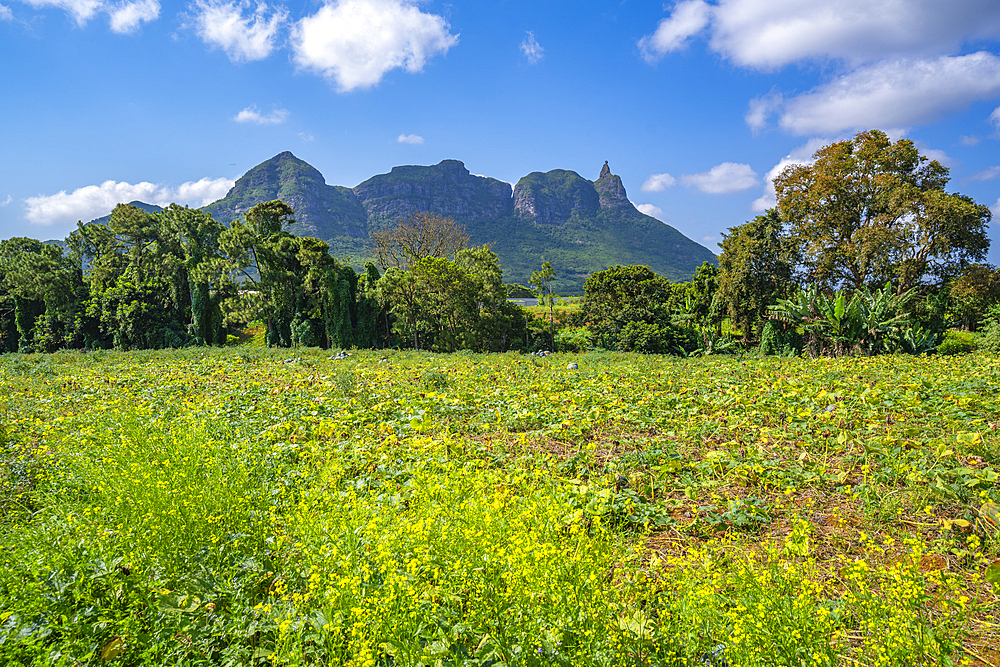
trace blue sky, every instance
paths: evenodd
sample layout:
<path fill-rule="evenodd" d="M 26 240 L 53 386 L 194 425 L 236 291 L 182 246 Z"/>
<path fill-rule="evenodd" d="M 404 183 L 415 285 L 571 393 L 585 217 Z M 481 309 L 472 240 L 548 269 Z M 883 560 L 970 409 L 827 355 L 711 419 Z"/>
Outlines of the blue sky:
<path fill-rule="evenodd" d="M 397 165 L 461 159 L 472 172 L 513 182 L 528 172 L 570 168 L 593 181 L 607 159 L 637 206 L 714 250 L 720 235 L 774 203 L 768 181 L 789 162 L 804 162 L 820 146 L 873 127 L 915 141 L 925 154 L 951 167 L 950 188 L 993 208 L 991 263 L 1000 263 L 1000 5 L 996 0 L 684 0 L 680 2 L 521 0 L 482 1 L 332 0 L 291 4 L 194 0 L 0 0 L 0 149 L 0 237 L 64 238 L 79 221 L 104 215 L 119 201 L 175 202 L 198 206 L 220 198 L 242 172 L 286 149 L 320 169 L 329 184 L 351 186 Z"/>

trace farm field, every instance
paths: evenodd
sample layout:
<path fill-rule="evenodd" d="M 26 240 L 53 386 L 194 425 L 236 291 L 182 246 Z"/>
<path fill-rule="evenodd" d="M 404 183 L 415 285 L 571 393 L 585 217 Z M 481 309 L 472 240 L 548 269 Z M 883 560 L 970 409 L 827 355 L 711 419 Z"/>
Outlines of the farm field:
<path fill-rule="evenodd" d="M 817 359 L 713 357 L 701 359 L 598 353 L 544 357 L 363 351 L 335 361 L 329 351 L 232 348 L 170 351 L 69 353 L 0 356 L 0 663 L 14 665 L 563 665 L 1000 665 L 1000 462 L 1000 359 L 983 355 Z"/>

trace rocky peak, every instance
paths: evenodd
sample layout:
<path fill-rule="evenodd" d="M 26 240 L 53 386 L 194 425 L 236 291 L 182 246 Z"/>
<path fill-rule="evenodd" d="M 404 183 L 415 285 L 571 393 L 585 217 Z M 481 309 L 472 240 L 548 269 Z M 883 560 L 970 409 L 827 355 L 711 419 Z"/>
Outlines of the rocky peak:
<path fill-rule="evenodd" d="M 625 189 L 619 176 L 612 174 L 606 160 L 603 168 L 602 168 L 599 179 L 593 184 L 599 195 L 600 203 L 600 207 L 608 207 L 631 206 L 631 202 L 628 199 Z"/>

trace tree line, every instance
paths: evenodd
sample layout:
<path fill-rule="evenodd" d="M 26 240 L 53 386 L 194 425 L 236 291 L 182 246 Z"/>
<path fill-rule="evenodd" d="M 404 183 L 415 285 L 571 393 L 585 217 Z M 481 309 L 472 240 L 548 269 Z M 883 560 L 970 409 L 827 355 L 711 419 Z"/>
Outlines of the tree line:
<path fill-rule="evenodd" d="M 261 322 L 270 346 L 372 347 L 405 346 L 442 351 L 462 349 L 497 351 L 522 348 L 527 340 L 526 314 L 507 300 L 498 258 L 488 247 L 470 247 L 453 221 L 431 214 L 418 214 L 375 236 L 384 272 L 370 262 L 362 273 L 330 256 L 327 243 L 315 238 L 294 236 L 287 231 L 295 212 L 280 200 L 256 205 L 227 228 L 205 212 L 175 205 L 154 214 L 131 205 L 117 205 L 106 223 L 80 224 L 62 246 L 19 237 L 0 242 L 0 351 L 49 352 L 61 349 L 137 349 L 225 344 L 232 332 L 251 322 Z M 445 229 L 457 235 L 440 243 Z M 420 245 L 429 239 L 438 245 Z"/>
<path fill-rule="evenodd" d="M 776 206 L 723 235 L 718 266 L 706 262 L 688 282 L 672 283 L 644 266 L 616 266 L 589 276 L 581 308 L 555 331 L 551 282 L 555 274 L 548 262 L 531 277 L 532 291 L 549 309 L 548 324 L 510 302 L 498 258 L 488 246 L 468 247 L 469 237 L 454 220 L 430 213 L 416 213 L 371 236 L 379 267 L 369 262 L 362 273 L 332 257 L 325 241 L 288 233 L 295 212 L 280 200 L 258 204 L 227 228 L 202 211 L 173 205 L 156 214 L 128 205 L 117 205 L 107 223 L 80 224 L 62 247 L 21 237 L 0 242 L 0 350 L 28 352 L 76 348 L 150 348 L 225 344 L 233 331 L 250 322 L 262 322 L 267 344 L 275 346 L 370 347 L 400 346 L 437 351 L 601 347 L 614 350 L 686 354 L 757 348 L 766 353 L 857 354 L 930 351 L 948 326 L 975 330 L 989 317 L 1000 321 L 1000 271 L 986 264 L 990 210 L 962 194 L 947 192 L 948 168 L 922 156 L 910 140 L 893 141 L 875 129 L 819 149 L 809 164 L 788 166 L 775 180 Z"/>

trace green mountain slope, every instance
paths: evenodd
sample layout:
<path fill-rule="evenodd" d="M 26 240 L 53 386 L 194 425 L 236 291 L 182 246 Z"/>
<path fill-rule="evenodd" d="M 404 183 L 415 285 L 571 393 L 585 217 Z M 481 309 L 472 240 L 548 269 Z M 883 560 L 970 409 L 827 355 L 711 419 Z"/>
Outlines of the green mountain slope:
<path fill-rule="evenodd" d="M 321 173 L 313 167 L 286 151 L 253 168 L 241 177 L 223 199 L 211 204 L 204 209 L 212 214 L 214 218 L 228 224 L 242 215 L 257 203 L 278 199 L 282 200 L 296 211 L 296 223 L 289 229 L 294 234 L 328 239 L 338 237 L 366 240 L 368 236 L 367 213 L 350 188 L 327 185 Z"/>

